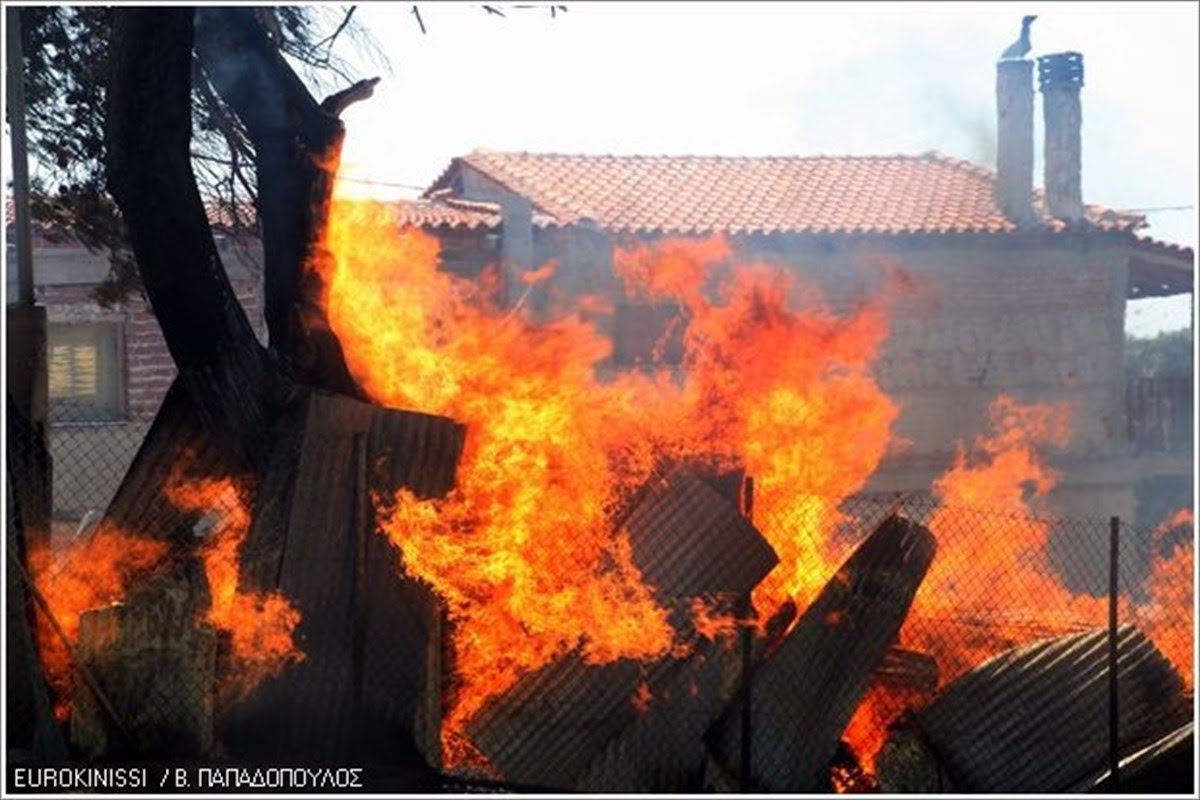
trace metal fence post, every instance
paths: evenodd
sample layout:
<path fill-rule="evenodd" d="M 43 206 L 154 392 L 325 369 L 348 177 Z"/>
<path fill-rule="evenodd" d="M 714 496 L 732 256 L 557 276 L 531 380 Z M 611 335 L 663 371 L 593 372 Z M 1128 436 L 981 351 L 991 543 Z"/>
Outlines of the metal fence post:
<path fill-rule="evenodd" d="M 741 601 L 740 615 L 745 621 L 741 630 L 742 686 L 742 694 L 740 748 L 740 791 L 749 792 L 751 785 L 752 731 L 751 684 L 752 658 L 752 639 L 753 633 L 748 623 L 752 605 L 749 592 Z M 753 477 L 746 476 L 743 481 L 741 511 L 748 520 L 753 518 L 754 486 Z"/>
<path fill-rule="evenodd" d="M 1119 786 L 1119 758 L 1118 653 L 1117 613 L 1120 517 L 1112 516 L 1110 520 L 1110 543 L 1108 653 L 1109 729 L 1109 747 L 1110 791 L 1116 791 Z"/>

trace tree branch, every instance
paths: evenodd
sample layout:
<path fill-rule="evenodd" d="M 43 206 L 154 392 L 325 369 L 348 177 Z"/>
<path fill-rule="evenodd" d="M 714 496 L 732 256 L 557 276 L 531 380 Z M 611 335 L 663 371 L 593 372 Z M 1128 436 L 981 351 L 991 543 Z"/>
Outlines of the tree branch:
<path fill-rule="evenodd" d="M 353 85 L 331 95 L 321 102 L 321 109 L 335 116 L 340 116 L 351 104 L 370 98 L 373 94 L 374 88 L 380 81 L 379 77 L 360 80 Z"/>

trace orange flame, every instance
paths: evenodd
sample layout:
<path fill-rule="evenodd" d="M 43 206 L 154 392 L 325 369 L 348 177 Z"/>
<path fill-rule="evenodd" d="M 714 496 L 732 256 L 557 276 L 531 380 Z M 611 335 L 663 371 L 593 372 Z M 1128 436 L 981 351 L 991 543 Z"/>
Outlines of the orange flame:
<path fill-rule="evenodd" d="M 636 388 L 630 383 L 601 386 L 592 378 L 593 365 L 608 355 L 610 344 L 579 319 L 564 318 L 536 326 L 518 314 L 501 314 L 479 286 L 437 271 L 437 240 L 416 231 L 398 232 L 388 210 L 335 198 L 327 237 L 338 267 L 327 279 L 329 317 L 346 353 L 348 365 L 369 395 L 386 404 L 453 416 L 469 426 L 456 489 L 447 499 L 424 503 L 402 489 L 381 508 L 381 528 L 401 550 L 406 571 L 436 588 L 455 622 L 454 663 L 461 682 L 444 727 L 448 745 L 485 701 L 508 688 L 522 675 L 579 646 L 588 662 L 654 657 L 667 653 L 673 636 L 664 610 L 656 605 L 633 562 L 627 536 L 612 536 L 608 519 L 621 487 L 644 479 L 653 465 L 649 444 L 637 435 Z"/>
<path fill-rule="evenodd" d="M 1107 624 L 1107 598 L 1073 594 L 1063 585 L 1061 576 L 1048 561 L 1046 546 L 1052 522 L 1035 516 L 1035 506 L 1057 484 L 1058 474 L 1045 465 L 1041 452 L 1045 447 L 1064 448 L 1070 437 L 1070 409 L 1064 405 L 1021 405 L 1002 393 L 988 407 L 991 434 L 977 437 L 970 451 L 960 443 L 950 469 L 934 483 L 934 492 L 941 505 L 928 523 L 938 542 L 938 552 L 917 593 L 900 637 L 902 645 L 929 653 L 938 662 L 940 683 L 947 683 L 1003 649 L 1076 627 Z M 864 700 L 845 735 L 866 765 L 872 765 L 886 733 L 886 722 L 912 701 L 903 690 L 875 686 Z"/>
<path fill-rule="evenodd" d="M 455 490 L 448 498 L 423 503 L 403 489 L 380 505 L 380 527 L 401 550 L 407 574 L 429 582 L 445 601 L 455 623 L 454 662 L 460 681 L 442 730 L 448 748 L 476 710 L 526 673 L 577 647 L 589 662 L 657 658 L 672 651 L 673 632 L 632 561 L 628 537 L 610 532 L 612 512 L 664 462 L 699 458 L 718 467 L 744 466 L 756 476 L 761 528 L 784 562 L 755 596 L 768 612 L 793 593 L 806 597 L 824 582 L 840 554 L 818 529 L 845 495 L 860 488 L 882 457 L 897 410 L 867 374 L 888 327 L 880 304 L 870 302 L 844 318 L 826 310 L 818 293 L 768 265 L 740 265 L 712 292 L 708 286 L 730 254 L 725 241 L 671 241 L 615 254 L 616 269 L 636 294 L 678 301 L 689 320 L 686 336 L 686 376 L 681 382 L 667 369 L 597 380 L 595 368 L 609 356 L 612 344 L 583 317 L 584 309 L 539 324 L 494 306 L 488 289 L 437 270 L 438 243 L 420 231 L 398 231 L 391 209 L 334 197 L 326 240 L 331 259 L 313 261 L 327 290 L 327 312 L 351 371 L 369 396 L 386 405 L 448 415 L 468 424 L 468 435 Z"/>
<path fill-rule="evenodd" d="M 540 268 L 521 273 L 520 280 L 527 285 L 533 286 L 544 282 L 550 279 L 555 274 L 557 267 L 556 261 L 549 261 Z"/>
<path fill-rule="evenodd" d="M 181 511 L 206 513 L 218 517 L 200 552 L 211 595 L 206 621 L 230 635 L 231 667 L 220 687 L 221 698 L 227 702 L 243 698 L 265 679 L 278 673 L 287 663 L 301 661 L 305 655 L 294 645 L 294 631 L 301 618 L 300 612 L 279 592 L 255 592 L 239 587 L 240 576 L 239 551 L 249 530 L 250 516 L 242 487 L 230 477 L 190 479 L 183 477 L 179 464 L 163 488 L 168 500 Z"/>
<path fill-rule="evenodd" d="M 692 618 L 697 632 L 702 638 L 712 641 L 721 641 L 726 646 L 732 646 L 733 636 L 743 623 L 733 612 L 719 608 L 702 598 L 693 598 L 691 606 Z"/>
<path fill-rule="evenodd" d="M 1194 528 L 1194 516 L 1191 509 L 1184 508 L 1175 512 L 1155 528 L 1151 536 L 1154 556 L 1147 584 L 1149 598 L 1144 607 L 1138 609 L 1139 619 L 1149 636 L 1180 673 L 1188 691 L 1194 686 L 1194 642 L 1195 628 L 1193 587 L 1195 582 L 1194 545 L 1191 539 L 1176 546 L 1163 557 L 1158 551 L 1166 534 L 1183 527 Z"/>
<path fill-rule="evenodd" d="M 780 564 L 754 592 L 754 602 L 767 617 L 790 597 L 803 610 L 846 555 L 846 549 L 827 535 L 842 499 L 863 487 L 884 455 L 898 410 L 870 375 L 870 367 L 889 331 L 883 304 L 893 291 L 890 286 L 846 317 L 828 311 L 818 290 L 802 284 L 793 273 L 765 263 L 739 264 L 729 270 L 730 247 L 723 238 L 700 241 L 674 240 L 614 253 L 614 267 L 630 293 L 680 302 L 690 318 L 684 339 L 686 376 L 682 401 L 687 428 L 677 422 L 673 446 L 682 453 L 702 454 L 728 466 L 743 466 L 755 479 L 755 521 L 780 558 Z M 890 271 L 885 279 L 900 284 L 903 274 Z"/>
<path fill-rule="evenodd" d="M 914 612 L 927 613 L 986 614 L 1033 603 L 1045 608 L 1046 595 L 1030 596 L 1035 587 L 1046 588 L 1059 598 L 1063 593 L 1057 576 L 1045 562 L 1045 547 L 1051 522 L 1033 519 L 1032 499 L 1043 498 L 1057 483 L 1059 475 L 1044 464 L 1038 449 L 1044 446 L 1064 447 L 1070 436 L 1070 413 L 1067 406 L 1040 404 L 1022 406 L 1003 393 L 988 408 L 992 435 L 977 437 L 971 452 L 960 443 L 951 468 L 934 483 L 934 493 L 943 505 L 929 523 L 938 541 L 938 554 L 914 602 Z M 987 517 L 967 517 L 971 510 L 987 510 Z"/>
<path fill-rule="evenodd" d="M 106 520 L 89 536 L 72 539 L 64 546 L 53 547 L 40 541 L 30 543 L 28 562 L 32 579 L 72 647 L 77 641 L 80 615 L 85 611 L 121 601 L 134 580 L 160 562 L 168 551 L 165 543 L 140 537 L 121 530 Z M 69 715 L 73 670 L 69 648 L 40 607 L 35 615 L 35 637 L 39 656 L 48 683 L 55 696 L 55 715 L 62 722 Z"/>
<path fill-rule="evenodd" d="M 653 695 L 648 684 L 644 680 L 639 683 L 631 700 L 632 703 L 637 711 L 644 714 L 649 708 L 650 704 L 653 699 Z"/>

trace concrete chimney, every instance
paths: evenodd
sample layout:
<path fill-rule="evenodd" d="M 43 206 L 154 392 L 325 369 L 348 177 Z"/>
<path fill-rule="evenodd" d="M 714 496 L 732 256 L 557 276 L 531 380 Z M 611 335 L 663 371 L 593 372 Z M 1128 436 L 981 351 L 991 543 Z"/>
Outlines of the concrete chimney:
<path fill-rule="evenodd" d="M 1044 184 L 1047 206 L 1051 216 L 1070 221 L 1080 221 L 1085 218 L 1081 192 L 1081 119 L 1080 90 L 1083 85 L 1083 56 L 1076 52 L 1064 52 L 1038 58 L 1040 88 L 1043 98 L 1045 140 L 1044 149 Z"/>
<path fill-rule="evenodd" d="M 1034 112 L 1033 61 L 1024 59 L 1003 59 L 997 62 L 996 100 L 997 104 L 997 201 L 1004 214 L 1018 223 L 1027 223 L 1034 219 L 1031 201 L 1033 176 L 1033 116 Z"/>

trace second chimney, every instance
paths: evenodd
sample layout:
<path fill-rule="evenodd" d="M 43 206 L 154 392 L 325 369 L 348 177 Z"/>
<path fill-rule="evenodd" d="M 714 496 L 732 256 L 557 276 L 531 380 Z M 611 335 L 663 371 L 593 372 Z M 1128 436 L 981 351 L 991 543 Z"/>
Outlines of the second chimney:
<path fill-rule="evenodd" d="M 1034 102 L 1033 79 L 1033 61 L 1021 59 L 1002 59 L 997 64 L 996 98 L 997 102 L 997 201 L 1005 216 L 1019 223 L 1030 222 L 1034 217 L 1031 203 L 1034 153 L 1033 128 Z"/>
<path fill-rule="evenodd" d="M 1081 192 L 1081 117 L 1080 90 L 1083 85 L 1083 57 L 1078 52 L 1064 52 L 1038 58 L 1040 88 L 1043 95 L 1044 129 L 1044 187 L 1049 214 L 1053 217 L 1069 221 L 1080 221 L 1085 218 Z"/>

